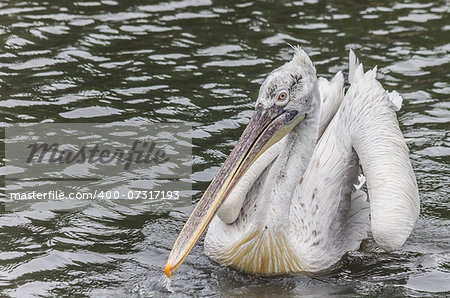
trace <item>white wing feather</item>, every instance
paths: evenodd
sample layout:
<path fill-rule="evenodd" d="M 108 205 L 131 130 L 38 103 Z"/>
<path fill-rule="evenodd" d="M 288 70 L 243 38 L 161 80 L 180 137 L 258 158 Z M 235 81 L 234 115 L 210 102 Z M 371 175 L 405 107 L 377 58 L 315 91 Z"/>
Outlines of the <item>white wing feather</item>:
<path fill-rule="evenodd" d="M 394 111 L 398 111 L 400 110 L 402 105 L 403 99 L 397 91 L 394 90 L 390 92 L 387 92 L 389 100 L 392 102 Z"/>
<path fill-rule="evenodd" d="M 364 74 L 362 64 L 357 64 L 358 60 L 351 50 L 350 55 L 350 79 L 352 83 L 339 109 L 318 143 L 308 166 L 294 193 L 290 215 L 291 225 L 291 233 L 298 235 L 295 247 L 313 272 L 315 268 L 324 268 L 331 265 L 331 260 L 338 261 L 342 254 L 358 247 L 367 230 L 368 209 L 364 194 L 354 186 L 358 176 L 357 158 L 359 158 L 367 181 L 370 203 L 372 233 L 377 243 L 386 250 L 399 249 L 410 234 L 419 214 L 419 203 L 418 190 L 413 170 L 408 155 L 408 150 L 398 124 L 391 101 L 398 102 L 398 98 L 392 100 L 376 79 L 376 67 Z M 334 252 L 327 261 L 321 254 Z M 302 218 L 308 218 L 303 223 Z"/>
<path fill-rule="evenodd" d="M 356 154 L 352 151 L 350 139 L 344 137 L 347 133 L 340 127 L 338 120 L 340 109 L 319 141 L 312 156 L 311 161 L 293 194 L 290 216 L 291 227 L 291 233 L 298 236 L 292 240 L 298 254 L 308 266 L 307 271 L 315 271 L 330 267 L 340 259 L 345 252 L 357 249 L 362 239 L 365 238 L 369 229 L 368 204 L 360 192 L 353 196 L 356 190 L 353 185 L 357 180 L 359 169 Z"/>
<path fill-rule="evenodd" d="M 360 159 L 363 170 L 367 180 L 371 210 L 371 227 L 374 238 L 379 245 L 387 250 L 399 249 L 409 236 L 418 217 L 420 205 L 416 180 L 409 158 L 409 152 L 398 124 L 394 110 L 388 94 L 374 77 L 374 73 L 369 72 L 362 76 L 355 76 L 353 81 L 344 99 L 348 112 L 346 117 L 351 130 L 352 144 Z M 346 98 L 352 99 L 346 102 Z"/>
<path fill-rule="evenodd" d="M 359 59 L 356 56 L 352 49 L 350 49 L 349 52 L 349 82 L 352 83 L 357 80 L 361 80 L 363 76 L 364 72 L 363 69 L 363 65 L 359 63 Z M 393 106 L 394 111 L 399 111 L 401 108 L 403 99 L 397 91 L 393 90 L 394 91 L 388 92 L 386 91 L 388 95 L 389 99 Z M 375 72 L 376 74 L 376 69 Z"/>
<path fill-rule="evenodd" d="M 320 138 L 334 116 L 336 112 L 341 104 L 344 97 L 344 76 L 340 70 L 332 79 L 330 83 L 327 79 L 321 77 L 318 80 L 318 84 L 321 101 L 321 108 L 319 130 L 318 134 Z"/>

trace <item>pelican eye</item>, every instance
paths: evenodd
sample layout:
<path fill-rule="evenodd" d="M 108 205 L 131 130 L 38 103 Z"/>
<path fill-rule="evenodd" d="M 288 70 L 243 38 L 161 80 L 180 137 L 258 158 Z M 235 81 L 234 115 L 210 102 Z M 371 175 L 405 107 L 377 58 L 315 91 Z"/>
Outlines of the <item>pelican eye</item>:
<path fill-rule="evenodd" d="M 279 100 L 277 101 L 283 101 L 287 99 L 288 95 L 286 91 L 281 91 L 279 94 L 277 99 Z"/>

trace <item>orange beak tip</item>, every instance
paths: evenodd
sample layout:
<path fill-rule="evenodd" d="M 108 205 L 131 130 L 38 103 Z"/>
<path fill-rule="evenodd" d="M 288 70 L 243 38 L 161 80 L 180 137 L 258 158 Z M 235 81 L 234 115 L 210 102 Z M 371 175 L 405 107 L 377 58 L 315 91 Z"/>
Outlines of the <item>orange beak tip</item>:
<path fill-rule="evenodd" d="M 167 263 L 164 268 L 164 272 L 169 279 L 172 275 L 173 275 L 171 271 L 171 269 L 172 269 L 170 264 L 168 263 Z"/>

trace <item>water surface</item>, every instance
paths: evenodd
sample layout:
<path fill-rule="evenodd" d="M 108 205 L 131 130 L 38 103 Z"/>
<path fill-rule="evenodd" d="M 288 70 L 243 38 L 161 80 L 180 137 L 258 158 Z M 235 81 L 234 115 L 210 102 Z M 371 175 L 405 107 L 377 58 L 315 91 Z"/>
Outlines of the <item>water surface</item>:
<path fill-rule="evenodd" d="M 49 1 L 4 1 L 0 3 L 0 126 L 5 127 L 18 122 L 50 122 L 151 123 L 182 122 L 195 128 L 193 153 L 194 165 L 192 179 L 194 193 L 192 199 L 174 202 L 136 202 L 129 204 L 111 201 L 69 202 L 29 202 L 20 208 L 7 200 L 0 221 L 0 289 L 4 295 L 171 296 L 235 296 L 258 297 L 314 295 L 442 295 L 450 290 L 449 158 L 450 86 L 450 32 L 449 6 L 447 1 L 341 1 L 233 1 L 189 0 L 162 2 L 154 1 Z M 417 176 L 422 207 L 420 219 L 402 250 L 390 253 L 380 251 L 371 238 L 364 241 L 361 249 L 344 257 L 339 268 L 321 276 L 253 277 L 215 264 L 203 254 L 202 245 L 197 245 L 166 288 L 161 280 L 162 269 L 176 236 L 196 202 L 235 144 L 251 115 L 259 86 L 269 72 L 291 58 L 292 51 L 288 44 L 303 46 L 314 62 L 319 75 L 328 78 L 341 69 L 346 75 L 348 49 L 352 48 L 368 68 L 378 65 L 379 79 L 387 90 L 396 89 L 406 99 L 397 116 L 411 152 L 410 156 Z"/>

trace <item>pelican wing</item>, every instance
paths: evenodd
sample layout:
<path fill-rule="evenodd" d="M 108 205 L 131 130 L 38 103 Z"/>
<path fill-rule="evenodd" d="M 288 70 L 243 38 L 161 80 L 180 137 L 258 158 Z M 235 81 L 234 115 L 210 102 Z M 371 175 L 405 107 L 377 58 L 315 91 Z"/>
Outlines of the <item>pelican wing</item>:
<path fill-rule="evenodd" d="M 318 85 L 320 94 L 321 102 L 321 108 L 319 130 L 318 136 L 320 138 L 332 119 L 336 113 L 338 109 L 341 104 L 344 97 L 344 79 L 343 75 L 340 70 L 330 81 L 322 77 L 318 79 Z"/>
<path fill-rule="evenodd" d="M 376 74 L 375 69 L 357 77 L 346 94 L 348 110 L 353 112 L 353 122 L 351 117 L 347 118 L 351 133 L 352 145 L 359 157 L 367 182 L 371 211 L 371 228 L 374 238 L 379 245 L 387 250 L 399 249 L 409 236 L 419 215 L 420 204 L 416 180 L 409 157 L 409 151 L 399 127 L 394 110 L 399 109 L 398 102 L 400 96 L 387 93 L 375 78 Z M 362 73 L 362 65 L 358 65 L 357 71 Z"/>
<path fill-rule="evenodd" d="M 375 78 L 376 70 L 371 70 L 364 74 L 362 65 L 354 66 L 350 65 L 350 79 L 352 83 L 339 109 L 317 144 L 309 165 L 295 190 L 290 213 L 291 233 L 298 235 L 296 246 L 312 269 L 325 267 L 332 264 L 319 264 L 321 253 L 333 253 L 336 257 L 330 256 L 330 260 L 337 260 L 346 251 L 357 248 L 362 237 L 364 237 L 367 214 L 364 201 L 364 195 L 354 187 L 358 173 L 358 158 L 366 175 L 369 195 L 371 216 L 371 228 L 374 238 L 379 245 L 387 250 L 400 248 L 410 234 L 419 214 L 419 201 L 417 185 L 408 154 L 408 150 L 399 127 L 394 110 L 396 105 L 391 102 L 392 96 L 386 92 Z M 356 64 L 358 60 L 354 57 L 349 61 Z"/>
<path fill-rule="evenodd" d="M 293 238 L 297 253 L 301 257 L 308 271 L 315 271 L 330 267 L 340 259 L 345 252 L 357 249 L 362 239 L 366 238 L 369 227 L 369 205 L 366 200 L 366 194 L 362 191 L 356 189 L 355 185 L 358 181 L 359 168 L 357 156 L 351 145 L 351 140 L 347 137 L 348 131 L 340 125 L 340 117 L 343 109 L 339 109 L 335 116 L 319 141 L 315 149 L 310 162 L 304 174 L 300 179 L 293 195 L 290 213 L 290 233 L 297 236 Z"/>

